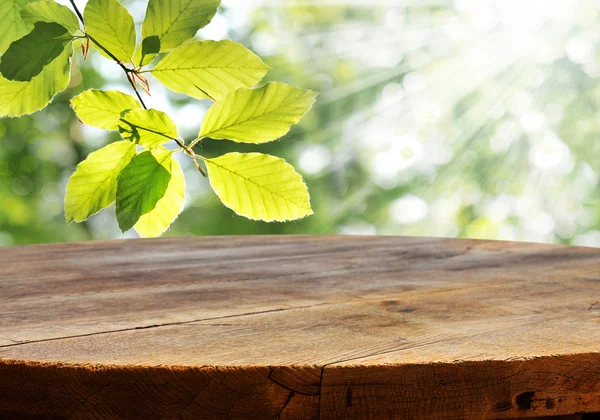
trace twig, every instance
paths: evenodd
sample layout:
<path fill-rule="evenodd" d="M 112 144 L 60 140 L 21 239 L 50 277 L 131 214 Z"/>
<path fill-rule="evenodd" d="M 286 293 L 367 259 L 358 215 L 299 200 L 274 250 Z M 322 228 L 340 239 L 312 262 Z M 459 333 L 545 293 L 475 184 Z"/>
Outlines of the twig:
<path fill-rule="evenodd" d="M 193 159 L 195 165 L 200 173 L 205 177 L 207 177 L 207 176 L 198 162 L 197 159 L 202 159 L 202 157 L 198 155 L 192 150 L 191 145 L 190 146 L 186 146 L 181 140 L 174 138 L 173 140 L 183 149 L 185 153 Z"/>
<path fill-rule="evenodd" d="M 129 76 L 129 73 L 134 73 L 134 70 L 125 67 L 119 59 L 96 40 L 93 37 L 86 33 L 86 37 L 94 43 L 98 47 L 117 63 L 126 74 L 127 78 L 143 108 L 148 109 L 144 102 L 134 83 Z M 79 19 L 85 28 L 84 18 L 73 0 L 69 0 L 74 9 Z"/>
<path fill-rule="evenodd" d="M 78 9 L 75 3 L 74 4 L 74 0 L 70 0 L 71 3 L 79 19 L 84 26 L 85 26 L 85 23 L 82 15 Z"/>

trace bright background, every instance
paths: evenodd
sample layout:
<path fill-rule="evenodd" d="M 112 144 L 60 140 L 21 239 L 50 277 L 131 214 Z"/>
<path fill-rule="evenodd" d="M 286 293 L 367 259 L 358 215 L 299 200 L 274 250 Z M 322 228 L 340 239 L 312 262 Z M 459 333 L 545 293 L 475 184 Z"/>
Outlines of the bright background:
<path fill-rule="evenodd" d="M 305 176 L 316 215 L 301 221 L 283 224 L 253 222 L 237 216 L 221 205 L 205 179 L 184 159 L 188 192 L 186 209 L 166 235 L 266 234 L 283 233 L 328 234 L 383 234 L 503 239 L 600 246 L 600 141 L 600 88 L 600 2 L 589 0 L 311 0 L 228 0 L 210 25 L 198 33 L 199 39 L 233 39 L 255 50 L 273 69 L 267 77 L 322 92 L 314 109 L 281 141 L 259 147 L 235 144 L 241 151 L 259 151 L 285 157 Z M 63 213 L 64 188 L 76 164 L 92 151 L 118 138 L 118 134 L 80 125 L 69 108 L 68 99 L 91 87 L 130 90 L 118 66 L 93 51 L 85 63 L 77 53 L 70 87 L 46 109 L 26 118 L 0 121 L 0 245 L 133 237 L 135 232 L 120 233 L 111 208 L 91 218 L 88 223 L 65 225 Z M 151 82 L 152 94 L 149 105 L 170 113 L 186 139 L 193 138 L 210 103 L 188 99 Z M 202 152 L 210 157 L 232 150 L 233 143 L 207 140 Z M 143 19 L 146 1 L 124 1 L 139 24 Z M 86 1 L 76 0 L 82 10 Z"/>

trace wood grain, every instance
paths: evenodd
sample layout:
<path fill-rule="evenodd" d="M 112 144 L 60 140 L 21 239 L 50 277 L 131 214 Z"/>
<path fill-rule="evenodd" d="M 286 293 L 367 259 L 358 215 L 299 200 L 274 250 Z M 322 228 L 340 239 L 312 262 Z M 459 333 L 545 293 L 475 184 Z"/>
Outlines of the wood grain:
<path fill-rule="evenodd" d="M 567 415 L 600 412 L 600 250 L 524 243 L 397 237 L 265 236 L 158 239 L 0 248 L 0 419 L 45 416 L 60 418 L 211 418 L 322 418 L 501 419 Z"/>

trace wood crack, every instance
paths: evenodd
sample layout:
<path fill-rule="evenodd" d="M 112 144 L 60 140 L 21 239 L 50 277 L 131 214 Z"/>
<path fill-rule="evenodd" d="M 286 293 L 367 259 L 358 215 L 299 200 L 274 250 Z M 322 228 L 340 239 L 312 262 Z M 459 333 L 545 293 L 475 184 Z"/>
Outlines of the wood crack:
<path fill-rule="evenodd" d="M 290 391 L 290 393 L 288 397 L 282 407 L 282 408 L 277 416 L 277 419 L 280 419 L 285 409 L 288 405 L 292 399 L 295 394 L 295 391 Z"/>
<path fill-rule="evenodd" d="M 10 344 L 0 345 L 0 349 L 10 347 L 19 346 L 36 343 L 54 341 L 67 339 L 84 337 L 108 334 L 126 332 L 138 330 L 158 328 L 173 326 L 190 324 L 198 322 L 233 318 L 256 315 L 304 309 L 308 308 L 334 304 L 325 302 L 317 304 L 288 308 L 282 308 L 238 314 L 192 320 L 150 325 L 96 332 L 84 334 L 80 334 L 36 340 L 17 342 Z"/>
<path fill-rule="evenodd" d="M 322 394 L 323 386 L 323 380 L 325 367 L 328 365 L 323 365 L 321 368 L 319 384 L 319 399 L 318 404 L 317 419 L 320 420 L 321 416 L 321 408 L 323 397 L 322 399 L 323 392 Z"/>
<path fill-rule="evenodd" d="M 291 388 L 284 384 L 276 380 L 272 377 L 274 371 L 272 367 L 269 367 L 269 371 L 268 380 L 269 380 L 278 385 L 291 392 L 292 392 L 308 396 L 314 396 L 318 395 L 318 391 L 317 393 L 312 393 L 302 392 L 302 391 Z"/>

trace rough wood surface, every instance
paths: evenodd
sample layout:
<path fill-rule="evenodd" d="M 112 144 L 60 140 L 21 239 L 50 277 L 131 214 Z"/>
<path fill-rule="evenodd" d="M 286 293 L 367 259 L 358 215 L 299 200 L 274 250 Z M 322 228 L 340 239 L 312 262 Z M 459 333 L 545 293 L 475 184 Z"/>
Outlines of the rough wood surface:
<path fill-rule="evenodd" d="M 0 418 L 142 418 L 146 419 L 195 418 L 316 418 L 499 419 L 567 415 L 600 411 L 600 250 L 524 243 L 396 237 L 266 236 L 133 240 L 0 248 Z"/>

